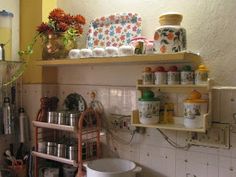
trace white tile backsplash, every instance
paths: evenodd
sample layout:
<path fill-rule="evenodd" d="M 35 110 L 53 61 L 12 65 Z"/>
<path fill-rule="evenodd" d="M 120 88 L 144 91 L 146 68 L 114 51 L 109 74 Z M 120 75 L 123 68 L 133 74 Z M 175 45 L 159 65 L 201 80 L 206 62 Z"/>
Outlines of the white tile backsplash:
<path fill-rule="evenodd" d="M 103 136 L 102 140 L 104 144 L 104 156 L 117 156 L 134 161 L 138 164 L 142 166 L 143 170 L 137 177 L 222 177 L 236 177 L 236 133 L 231 133 L 231 149 L 221 149 L 202 147 L 192 147 L 187 151 L 175 148 L 168 144 L 161 134 L 155 129 L 146 129 L 146 134 L 136 134 L 133 139 L 132 143 L 128 144 L 131 137 L 131 133 L 127 131 L 121 132 L 119 131 L 114 134 L 122 140 L 109 136 L 108 142 Z M 70 93 L 77 92 L 81 94 L 89 103 L 90 99 L 88 92 L 93 91 L 97 92 L 97 99 L 101 101 L 106 111 L 110 113 L 124 114 L 125 115 L 130 114 L 131 110 L 135 109 L 137 105 L 136 88 L 132 87 L 97 86 L 85 85 L 66 85 L 24 85 L 24 104 L 30 116 L 31 120 L 34 120 L 40 105 L 39 99 L 43 96 L 53 96 L 57 94 L 61 100 L 60 105 L 62 108 L 63 104 L 63 99 Z M 216 110 L 220 115 L 220 117 L 216 119 L 221 121 L 223 116 L 227 116 L 224 120 L 229 121 L 235 104 L 230 104 L 232 102 L 233 93 L 222 93 L 216 93 L 221 100 L 220 105 L 221 103 L 222 110 Z M 170 94 L 168 98 L 170 101 L 176 103 L 175 112 L 178 115 L 182 115 L 183 100 L 186 99 L 186 94 L 182 93 Z M 187 132 L 163 131 L 174 142 L 182 146 L 186 145 Z M 232 111 L 225 114 L 228 110 Z M 222 101 L 226 102 L 225 105 Z"/>

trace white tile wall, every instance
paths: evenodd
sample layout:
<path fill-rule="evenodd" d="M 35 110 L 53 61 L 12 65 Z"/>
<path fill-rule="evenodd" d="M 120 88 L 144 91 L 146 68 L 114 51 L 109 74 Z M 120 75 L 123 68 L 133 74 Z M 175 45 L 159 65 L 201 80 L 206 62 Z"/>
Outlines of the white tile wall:
<path fill-rule="evenodd" d="M 142 135 L 138 134 L 135 135 L 131 144 L 128 143 L 131 137 L 130 132 L 117 132 L 114 134 L 124 141 L 111 138 L 107 141 L 102 137 L 105 151 L 104 156 L 117 156 L 135 161 L 138 164 L 143 167 L 143 171 L 137 176 L 142 177 L 223 177 L 236 177 L 236 132 L 233 128 L 230 134 L 231 138 L 231 149 L 219 149 L 203 147 L 192 147 L 187 151 L 174 148 L 168 144 L 159 132 L 155 129 L 146 129 L 146 133 Z M 34 119 L 40 103 L 39 100 L 42 95 L 52 95 L 56 94 L 63 100 L 70 92 L 77 92 L 81 94 L 89 101 L 89 96 L 87 93 L 92 90 L 97 92 L 97 97 L 103 104 L 107 112 L 114 113 L 128 114 L 132 109 L 136 108 L 136 91 L 134 87 L 123 87 L 101 86 L 71 85 L 47 86 L 31 85 L 24 86 L 24 92 L 25 96 L 24 101 L 25 106 L 31 118 Z M 220 105 L 216 105 L 217 108 L 222 108 L 216 110 L 220 115 L 217 120 L 231 120 L 232 112 L 236 110 L 235 105 L 229 103 L 234 102 L 231 98 L 235 96 L 234 92 L 228 93 L 222 93 L 216 92 L 213 94 L 218 94 L 216 98 L 221 98 Z M 187 142 L 185 141 L 187 133 L 171 131 L 164 131 L 173 141 L 183 146 Z M 169 99 L 174 102 L 177 103 L 176 114 L 182 115 L 181 107 L 182 100 L 186 97 L 182 94 L 170 94 Z M 63 107 L 63 102 L 60 102 L 60 106 Z"/>

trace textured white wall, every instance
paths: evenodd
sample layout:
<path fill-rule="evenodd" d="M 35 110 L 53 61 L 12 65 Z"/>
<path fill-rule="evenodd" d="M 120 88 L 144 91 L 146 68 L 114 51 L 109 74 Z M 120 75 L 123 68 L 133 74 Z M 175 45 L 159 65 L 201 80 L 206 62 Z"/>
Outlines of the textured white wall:
<path fill-rule="evenodd" d="M 0 0 L 0 11 L 5 10 L 6 10 L 13 13 L 14 15 L 12 23 L 12 56 L 13 60 L 17 60 L 19 57 L 18 58 L 19 42 L 19 2 L 20 4 L 19 0 Z"/>
<path fill-rule="evenodd" d="M 236 0 L 224 0 L 226 1 L 218 0 L 174 0 L 170 1 L 162 0 L 144 0 L 140 1 L 132 0 L 121 0 L 117 1 L 105 0 L 101 0 L 97 1 L 93 0 L 58 0 L 58 6 L 64 9 L 64 10 L 73 14 L 79 13 L 85 16 L 88 22 L 89 22 L 96 17 L 107 15 L 118 12 L 137 12 L 143 17 L 143 35 L 152 38 L 155 30 L 159 25 L 158 18 L 161 13 L 169 11 L 177 11 L 183 14 L 184 18 L 183 19 L 182 26 L 186 28 L 187 34 L 188 49 L 195 52 L 199 52 L 203 58 L 205 63 L 209 68 L 211 72 L 211 76 L 215 79 L 216 83 L 220 85 L 236 85 L 236 75 L 231 74 L 236 70 L 236 52 L 235 48 L 236 44 L 236 32 L 235 34 L 236 25 L 235 21 L 236 17 Z M 81 47 L 85 47 L 85 35 L 81 40 Z M 87 32 L 87 25 L 84 31 Z"/>

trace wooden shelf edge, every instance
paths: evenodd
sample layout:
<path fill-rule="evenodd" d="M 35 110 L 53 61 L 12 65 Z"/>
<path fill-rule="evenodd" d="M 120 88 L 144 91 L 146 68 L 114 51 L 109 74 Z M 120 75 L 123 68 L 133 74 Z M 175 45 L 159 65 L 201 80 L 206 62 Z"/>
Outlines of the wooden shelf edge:
<path fill-rule="evenodd" d="M 72 126 L 64 125 L 55 124 L 44 122 L 36 121 L 32 121 L 32 122 L 35 127 L 44 128 L 53 129 L 65 131 L 72 132 L 76 132 L 76 127 Z"/>
<path fill-rule="evenodd" d="M 186 63 L 193 62 L 197 64 L 201 64 L 201 57 L 198 55 L 191 52 L 178 52 L 180 53 L 164 54 L 160 54 L 144 55 L 146 54 L 140 55 L 127 56 L 113 57 L 104 57 L 94 58 L 96 57 L 89 58 L 71 59 L 67 58 L 51 60 L 39 60 L 35 61 L 35 64 L 41 66 L 54 66 L 73 65 L 85 65 L 96 64 L 94 65 L 101 64 L 108 64 L 137 63 L 135 64 L 142 63 L 158 63 L 156 62 L 163 63 L 174 63 L 172 62 L 181 63 Z"/>
<path fill-rule="evenodd" d="M 70 165 L 72 165 L 76 167 L 78 166 L 78 165 L 75 160 L 71 160 L 64 158 L 59 157 L 51 155 L 49 155 L 47 154 L 34 151 L 32 151 L 32 155 L 34 155 L 34 156 L 46 159 L 55 161 Z"/>
<path fill-rule="evenodd" d="M 138 110 L 133 110 L 135 111 L 132 111 L 131 121 L 131 125 L 137 127 L 154 128 L 169 130 L 182 131 L 195 132 L 199 132 L 204 133 L 208 127 L 207 120 L 209 115 L 207 114 L 204 115 L 203 118 L 202 128 L 188 128 L 183 125 L 183 123 L 179 123 L 182 121 L 178 121 L 178 123 L 174 124 L 159 124 L 161 123 L 150 125 L 141 124 L 139 121 L 139 114 Z M 182 117 L 174 117 L 177 119 L 185 119 Z"/>

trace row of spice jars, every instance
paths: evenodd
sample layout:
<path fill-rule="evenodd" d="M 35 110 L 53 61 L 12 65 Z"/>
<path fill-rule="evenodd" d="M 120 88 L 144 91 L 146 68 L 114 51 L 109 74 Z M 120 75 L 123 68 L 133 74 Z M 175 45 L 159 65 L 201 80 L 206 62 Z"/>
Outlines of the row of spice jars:
<path fill-rule="evenodd" d="M 193 71 L 191 66 L 190 65 L 186 65 L 182 67 L 181 71 L 179 71 L 177 66 L 170 66 L 166 72 L 166 70 L 163 66 L 159 66 L 154 70 L 153 71 L 151 67 L 145 67 L 143 72 L 142 75 L 143 84 L 146 85 L 153 85 L 151 84 L 160 85 L 164 84 L 173 85 L 180 84 L 184 85 L 193 84 L 199 85 L 203 84 L 207 84 L 208 76 L 208 69 L 203 65 L 199 65 L 198 69 L 194 71 Z"/>
<path fill-rule="evenodd" d="M 58 111 L 60 112 L 53 111 L 49 111 L 47 114 L 47 122 L 50 123 L 62 125 L 76 126 L 77 124 L 77 122 L 79 114 L 74 112 L 75 113 L 70 112 Z"/>

